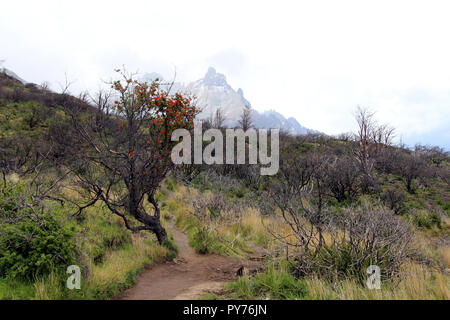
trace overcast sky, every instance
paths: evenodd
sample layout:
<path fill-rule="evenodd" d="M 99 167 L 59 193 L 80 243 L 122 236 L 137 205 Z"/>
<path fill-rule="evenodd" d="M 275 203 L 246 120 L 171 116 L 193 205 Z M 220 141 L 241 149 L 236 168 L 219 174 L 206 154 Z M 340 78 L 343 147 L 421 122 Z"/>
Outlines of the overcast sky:
<path fill-rule="evenodd" d="M 66 72 L 70 80 L 76 80 L 72 90 L 90 89 L 95 90 L 103 79 L 110 79 L 113 69 L 124 64 L 130 70 L 143 72 L 158 72 L 166 76 L 172 76 L 176 68 L 178 80 L 188 82 L 203 77 L 209 65 L 226 75 L 229 84 L 236 89 L 240 87 L 255 109 L 263 110 L 274 109 L 286 116 L 293 116 L 304 126 L 332 134 L 356 130 L 352 113 L 358 104 L 375 110 L 378 121 L 389 123 L 397 128 L 398 136 L 409 145 L 416 143 L 437 144 L 450 149 L 450 3 L 446 1 L 361 1 L 242 1 L 79 1 L 15 1 L 2 1 L 0 5 L 0 60 L 5 60 L 3 66 L 12 70 L 27 81 L 38 83 L 48 80 L 56 91 Z"/>

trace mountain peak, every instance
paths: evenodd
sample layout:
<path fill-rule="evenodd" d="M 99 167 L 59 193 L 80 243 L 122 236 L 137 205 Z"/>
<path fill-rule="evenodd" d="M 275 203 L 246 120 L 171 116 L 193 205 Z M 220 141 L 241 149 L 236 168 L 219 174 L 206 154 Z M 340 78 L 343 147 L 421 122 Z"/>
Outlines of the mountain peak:
<path fill-rule="evenodd" d="M 237 91 L 237 93 L 240 97 L 242 102 L 246 107 L 251 108 L 251 106 L 250 102 L 246 99 L 245 99 L 243 91 L 240 87 Z"/>
<path fill-rule="evenodd" d="M 217 73 L 214 67 L 209 67 L 207 72 L 205 76 L 205 78 L 214 76 Z"/>
<path fill-rule="evenodd" d="M 208 70 L 203 79 L 203 83 L 208 86 L 228 86 L 228 83 L 226 82 L 226 78 L 223 74 L 216 72 L 215 68 L 209 66 Z"/>
<path fill-rule="evenodd" d="M 231 128 L 239 125 L 239 121 L 245 108 L 252 108 L 252 121 L 255 128 L 261 128 L 268 129 L 275 128 L 282 129 L 293 134 L 303 134 L 312 131 L 303 127 L 293 118 L 286 119 L 283 115 L 274 110 L 266 111 L 261 111 L 255 110 L 244 96 L 243 90 L 239 87 L 236 91 L 227 83 L 225 75 L 218 73 L 214 67 L 209 67 L 204 77 L 188 84 L 186 86 L 181 84 L 173 92 L 184 91 L 192 93 L 197 97 L 196 104 L 202 111 L 198 116 L 199 120 L 209 119 L 220 108 L 225 118 L 224 126 Z"/>

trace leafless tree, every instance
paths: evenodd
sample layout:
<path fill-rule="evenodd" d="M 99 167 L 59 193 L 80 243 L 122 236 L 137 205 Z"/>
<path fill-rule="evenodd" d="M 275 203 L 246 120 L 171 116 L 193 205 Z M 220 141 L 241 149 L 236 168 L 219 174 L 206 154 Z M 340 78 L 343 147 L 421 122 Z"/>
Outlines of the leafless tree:
<path fill-rule="evenodd" d="M 393 281 L 399 277 L 401 264 L 406 260 L 411 252 L 410 244 L 412 236 L 409 226 L 404 220 L 394 215 L 391 211 L 381 208 L 372 208 L 369 204 L 364 204 L 360 207 L 347 209 L 344 214 L 336 217 L 330 217 L 326 230 L 329 236 L 329 240 L 325 245 L 323 251 L 319 248 L 299 254 L 298 259 L 297 270 L 302 274 L 314 273 L 334 281 L 345 278 L 353 277 L 363 281 L 366 277 L 366 269 L 368 265 L 383 265 L 382 279 Z"/>
<path fill-rule="evenodd" d="M 324 168 L 325 174 L 325 181 L 332 197 L 333 197 L 339 202 L 349 199 L 353 199 L 358 193 L 359 189 L 358 180 L 360 175 L 358 165 L 353 158 L 345 155 L 330 157 Z"/>
<path fill-rule="evenodd" d="M 358 124 L 358 131 L 357 135 L 360 146 L 356 154 L 361 164 L 362 169 L 364 173 L 368 174 L 370 170 L 368 165 L 369 153 L 369 146 L 371 138 L 372 133 L 375 125 L 374 118 L 374 113 L 367 108 L 362 108 L 358 105 L 355 115 L 356 120 Z"/>
<path fill-rule="evenodd" d="M 437 146 L 432 146 L 416 145 L 415 147 L 415 151 L 423 155 L 428 162 L 438 167 L 444 162 L 449 160 L 449 153 L 444 150 L 444 149 Z"/>
<path fill-rule="evenodd" d="M 415 151 L 411 152 L 403 151 L 400 155 L 396 164 L 395 165 L 395 172 L 401 176 L 409 193 L 414 193 L 414 187 L 413 183 L 418 179 L 425 179 L 430 172 L 426 162 L 425 158 L 422 153 Z"/>
<path fill-rule="evenodd" d="M 244 107 L 240 118 L 238 121 L 239 124 L 241 128 L 245 131 L 252 127 L 252 110 L 247 106 L 245 107 Z"/>
<path fill-rule="evenodd" d="M 336 139 L 347 142 L 350 141 L 354 140 L 355 136 L 354 133 L 350 132 L 343 132 L 345 133 L 338 134 L 336 137 Z"/>
<path fill-rule="evenodd" d="M 216 128 L 223 128 L 224 120 L 225 122 L 225 117 L 224 117 L 222 109 L 219 107 L 218 109 L 217 107 L 214 117 L 213 126 Z"/>
<path fill-rule="evenodd" d="M 76 82 L 73 80 L 69 80 L 68 77 L 67 73 L 65 73 L 64 82 L 65 83 L 59 83 L 60 89 L 60 93 L 63 95 L 69 95 L 70 93 L 69 88 Z"/>
<path fill-rule="evenodd" d="M 376 154 L 380 152 L 381 149 L 392 145 L 395 134 L 395 128 L 387 124 L 380 125 L 374 125 L 370 134 L 371 138 L 372 146 L 369 150 L 372 154 Z"/>
<path fill-rule="evenodd" d="M 6 187 L 6 175 L 10 173 L 17 173 L 22 175 L 28 172 L 31 165 L 27 169 L 27 164 L 35 158 L 34 148 L 34 142 L 27 134 L 15 133 L 7 137 L 0 133 L 0 170 L 3 182 L 3 187 Z"/>
<path fill-rule="evenodd" d="M 46 81 L 45 81 L 43 82 L 39 85 L 39 88 L 45 93 L 49 92 L 50 90 L 50 83 Z"/>
<path fill-rule="evenodd" d="M 316 152 L 300 158 L 297 154 L 291 153 L 285 153 L 280 156 L 280 168 L 276 179 L 272 179 L 269 190 L 269 196 L 273 199 L 274 203 L 281 212 L 283 219 L 297 239 L 299 243 L 290 242 L 287 237 L 273 233 L 275 237 L 291 246 L 308 248 L 310 245 L 321 246 L 324 240 L 323 233 L 323 226 L 325 222 L 323 212 L 323 206 L 325 202 L 325 186 L 323 174 L 323 167 L 328 160 L 320 154 Z"/>

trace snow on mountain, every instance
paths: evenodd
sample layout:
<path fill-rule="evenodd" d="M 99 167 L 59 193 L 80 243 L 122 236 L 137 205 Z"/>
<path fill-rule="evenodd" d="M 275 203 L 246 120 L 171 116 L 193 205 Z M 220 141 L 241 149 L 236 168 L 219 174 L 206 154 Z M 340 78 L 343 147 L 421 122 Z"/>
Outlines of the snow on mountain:
<path fill-rule="evenodd" d="M 282 129 L 293 134 L 304 134 L 313 131 L 300 125 L 295 118 L 291 117 L 287 119 L 282 115 L 274 110 L 260 112 L 251 107 L 250 102 L 244 98 L 243 90 L 240 88 L 236 91 L 227 83 L 226 78 L 223 74 L 217 72 L 214 68 L 210 67 L 207 72 L 204 78 L 198 80 L 188 85 L 187 90 L 198 96 L 197 104 L 202 110 L 198 117 L 202 119 L 208 118 L 212 114 L 219 108 L 220 108 L 226 120 L 224 124 L 229 127 L 233 127 L 237 125 L 244 108 L 249 106 L 252 110 L 252 115 L 253 125 L 257 128 L 275 128 Z"/>
<path fill-rule="evenodd" d="M 304 134 L 315 131 L 303 127 L 295 118 L 291 117 L 287 119 L 282 115 L 274 110 L 260 112 L 251 107 L 250 103 L 244 96 L 243 90 L 240 88 L 236 91 L 227 83 L 225 75 L 217 72 L 214 68 L 210 67 L 203 78 L 185 85 L 180 83 L 174 83 L 172 87 L 172 92 L 189 92 L 197 96 L 196 104 L 202 111 L 197 117 L 200 119 L 206 119 L 215 113 L 219 107 L 225 119 L 224 125 L 228 127 L 234 127 L 238 125 L 239 120 L 244 108 L 248 107 L 252 109 L 252 121 L 254 127 L 268 129 L 273 128 L 282 129 L 292 134 Z M 158 77 L 164 84 L 164 80 L 160 74 L 152 73 L 147 73 L 140 77 L 140 80 L 150 82 Z"/>

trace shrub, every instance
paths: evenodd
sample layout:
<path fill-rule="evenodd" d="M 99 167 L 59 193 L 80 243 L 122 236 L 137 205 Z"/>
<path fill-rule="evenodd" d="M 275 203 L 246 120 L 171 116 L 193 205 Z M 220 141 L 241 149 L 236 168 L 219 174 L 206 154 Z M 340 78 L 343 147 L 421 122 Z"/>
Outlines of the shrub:
<path fill-rule="evenodd" d="M 306 248 L 297 255 L 294 265 L 298 276 L 315 274 L 330 281 L 353 278 L 363 283 L 367 277 L 366 270 L 369 265 L 377 265 L 381 270 L 382 279 L 392 281 L 399 275 L 400 267 L 410 253 L 409 246 L 411 235 L 409 228 L 406 222 L 389 210 L 381 208 L 372 208 L 364 203 L 361 207 L 348 209 L 342 215 L 329 217 L 328 223 L 320 226 L 325 236 L 322 243 L 316 243 L 312 240 Z"/>
<path fill-rule="evenodd" d="M 175 187 L 173 182 L 171 178 L 168 178 L 166 181 L 166 183 L 167 189 L 173 192 L 175 191 Z"/>
<path fill-rule="evenodd" d="M 424 212 L 416 212 L 418 211 L 414 212 L 412 217 L 412 221 L 418 228 L 425 229 L 431 229 L 435 226 L 440 229 L 442 226 L 442 221 L 440 213 L 435 211 L 429 212 L 430 213 Z"/>
<path fill-rule="evenodd" d="M 31 203 L 21 195 L 20 188 L 6 188 L 0 196 L 0 276 L 14 278 L 18 277 L 31 279 L 35 276 L 49 274 L 53 268 L 64 268 L 74 263 L 76 252 L 74 238 L 74 232 L 65 226 L 42 204 L 38 205 Z"/>
<path fill-rule="evenodd" d="M 212 253 L 211 246 L 214 242 L 215 241 L 213 236 L 208 228 L 200 226 L 195 228 L 190 232 L 189 237 L 189 243 L 194 249 L 197 253 L 202 254 L 211 253 L 211 251 Z"/>
<path fill-rule="evenodd" d="M 166 259 L 167 260 L 171 261 L 172 260 L 176 257 L 179 251 L 178 247 L 173 239 L 173 236 L 170 236 L 163 244 L 163 246 L 167 248 Z"/>
<path fill-rule="evenodd" d="M 167 213 L 166 211 L 162 213 L 162 216 L 164 220 L 169 220 L 173 217 L 172 216 L 168 211 Z"/>
<path fill-rule="evenodd" d="M 399 190 L 392 188 L 388 188 L 381 194 L 381 198 L 382 200 L 390 210 L 391 210 L 396 214 L 401 214 L 403 209 L 404 209 L 404 204 L 406 197 L 405 193 Z"/>
<path fill-rule="evenodd" d="M 230 283 L 228 287 L 233 290 L 233 295 L 241 299 L 263 299 L 268 297 L 272 299 L 304 299 L 308 297 L 308 292 L 304 281 L 296 279 L 291 273 L 288 266 L 282 264 L 278 266 L 270 265 L 265 271 L 251 278 L 245 277 L 240 278 L 238 281 Z"/>

